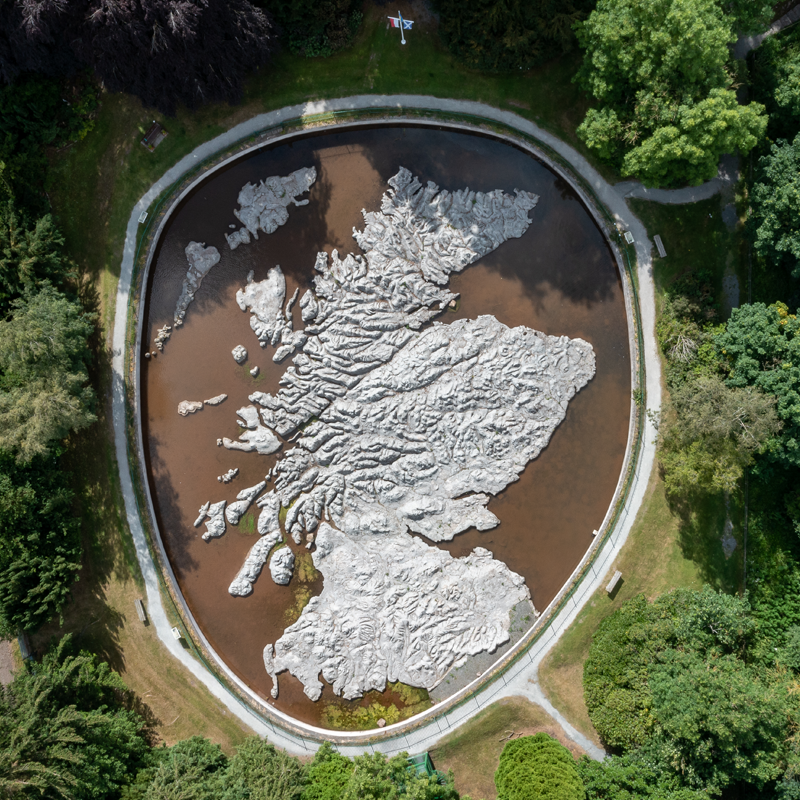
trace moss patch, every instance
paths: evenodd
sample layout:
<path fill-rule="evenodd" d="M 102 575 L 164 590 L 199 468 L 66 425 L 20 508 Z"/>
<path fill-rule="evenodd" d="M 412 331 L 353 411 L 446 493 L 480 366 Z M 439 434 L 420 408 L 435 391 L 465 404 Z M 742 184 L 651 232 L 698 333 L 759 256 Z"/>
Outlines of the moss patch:
<path fill-rule="evenodd" d="M 378 720 L 384 719 L 387 726 L 401 721 L 430 708 L 432 704 L 426 690 L 416 688 L 399 682 L 387 684 L 387 689 L 383 692 L 367 692 L 359 705 L 354 706 L 346 701 L 332 701 L 325 704 L 322 714 L 322 722 L 328 727 L 339 730 L 362 730 L 378 728 Z"/>

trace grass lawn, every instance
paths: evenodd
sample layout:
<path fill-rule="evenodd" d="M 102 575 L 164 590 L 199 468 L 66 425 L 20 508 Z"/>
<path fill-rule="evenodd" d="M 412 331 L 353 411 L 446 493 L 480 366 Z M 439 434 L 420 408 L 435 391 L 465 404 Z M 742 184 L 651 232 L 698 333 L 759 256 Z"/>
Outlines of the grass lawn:
<path fill-rule="evenodd" d="M 206 735 L 229 751 L 247 732 L 161 648 L 152 628 L 140 625 L 132 601 L 143 595 L 141 578 L 124 516 L 109 418 L 110 346 L 116 290 L 127 221 L 134 203 L 170 166 L 196 146 L 258 113 L 309 100 L 363 93 L 414 93 L 483 101 L 531 119 L 587 153 L 574 134 L 588 103 L 571 81 L 580 59 L 576 53 L 522 75 L 488 76 L 467 71 L 455 63 L 436 37 L 434 21 L 409 2 L 400 2 L 400 10 L 418 23 L 404 48 L 386 26 L 385 9 L 370 6 L 353 47 L 328 59 L 306 60 L 284 53 L 247 83 L 243 103 L 233 107 L 221 103 L 192 112 L 182 108 L 174 119 L 165 119 L 129 96 L 104 94 L 94 130 L 82 141 L 52 157 L 47 189 L 54 215 L 100 312 L 101 340 L 98 344 L 94 380 L 100 401 L 100 421 L 89 431 L 77 436 L 66 467 L 72 471 L 86 550 L 84 566 L 61 625 L 55 621 L 32 637 L 34 647 L 43 649 L 52 637 L 72 632 L 82 646 L 109 661 L 139 696 L 164 740 L 170 742 L 196 733 Z M 152 154 L 138 143 L 154 118 L 163 122 L 170 133 Z"/>
<path fill-rule="evenodd" d="M 624 577 L 621 586 L 611 598 L 601 587 L 543 662 L 539 672 L 540 683 L 552 703 L 573 725 L 600 745 L 583 700 L 583 664 L 588 654 L 593 634 L 602 620 L 635 595 L 642 593 L 651 599 L 676 587 L 699 589 L 706 583 L 726 592 L 740 591 L 742 578 L 741 546 L 726 560 L 722 551 L 721 538 L 726 517 L 725 501 L 721 495 L 687 505 L 668 502 L 657 468 L 652 475 L 645 500 L 626 544 L 611 571 L 619 569 Z M 630 201 L 633 210 L 646 226 L 650 235 L 661 234 L 668 256 L 664 260 L 654 257 L 654 275 L 658 299 L 673 280 L 687 273 L 706 269 L 711 270 L 717 296 L 721 295 L 723 275 L 728 268 L 740 275 L 744 261 L 740 235 L 727 230 L 721 219 L 721 198 L 715 198 L 687 206 L 661 205 L 647 201 Z M 733 535 L 741 541 L 741 498 L 732 497 L 727 511 L 734 525 Z"/>
<path fill-rule="evenodd" d="M 654 275 L 659 296 L 669 284 L 684 274 L 706 270 L 712 274 L 716 293 L 722 308 L 722 280 L 727 268 L 738 276 L 742 302 L 746 302 L 747 282 L 746 248 L 738 231 L 731 232 L 726 227 L 721 218 L 722 204 L 718 195 L 710 199 L 683 206 L 663 205 L 649 201 L 633 200 L 628 201 L 633 211 L 646 227 L 651 237 L 657 233 L 661 236 L 668 257 L 660 259 L 653 248 Z"/>
<path fill-rule="evenodd" d="M 494 800 L 497 796 L 493 778 L 499 762 L 500 755 L 510 734 L 529 735 L 544 732 L 561 742 L 578 759 L 584 751 L 568 739 L 559 725 L 540 707 L 521 697 L 513 697 L 504 699 L 491 705 L 440 742 L 430 753 L 436 769 L 454 772 L 456 788 L 462 796 L 466 794 L 474 800 Z"/>

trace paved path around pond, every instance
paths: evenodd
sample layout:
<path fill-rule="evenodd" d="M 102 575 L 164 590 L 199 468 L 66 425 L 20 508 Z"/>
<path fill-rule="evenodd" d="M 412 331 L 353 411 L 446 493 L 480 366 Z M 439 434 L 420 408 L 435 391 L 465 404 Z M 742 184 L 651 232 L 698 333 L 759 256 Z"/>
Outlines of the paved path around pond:
<path fill-rule="evenodd" d="M 657 413 L 661 404 L 660 364 L 655 339 L 655 302 L 650 243 L 644 226 L 631 212 L 621 193 L 605 180 L 580 153 L 551 134 L 515 114 L 475 102 L 444 99 L 418 95 L 363 95 L 301 104 L 266 113 L 241 124 L 195 149 L 166 172 L 135 205 L 129 218 L 117 294 L 112 349 L 113 396 L 112 401 L 115 447 L 126 514 L 145 583 L 148 612 L 156 634 L 173 657 L 179 660 L 226 707 L 259 734 L 294 753 L 315 751 L 316 743 L 289 734 L 253 714 L 174 638 L 160 597 L 157 571 L 151 557 L 140 518 L 129 468 L 124 386 L 125 374 L 124 354 L 129 299 L 139 217 L 159 195 L 204 158 L 234 146 L 236 142 L 290 119 L 336 110 L 384 107 L 435 109 L 444 112 L 461 112 L 493 119 L 537 138 L 565 158 L 590 185 L 620 225 L 634 234 L 637 261 L 640 308 L 644 337 L 647 409 Z M 643 500 L 655 458 L 655 431 L 648 416 L 640 455 L 629 496 L 616 528 L 604 545 L 589 573 L 566 605 L 527 652 L 504 675 L 475 692 L 470 699 L 417 730 L 372 745 L 338 746 L 347 755 L 378 749 L 389 754 L 404 751 L 415 753 L 430 750 L 438 741 L 489 704 L 503 697 L 525 696 L 540 704 L 562 724 L 568 736 L 595 758 L 602 758 L 603 752 L 570 725 L 545 698 L 537 683 L 538 665 L 598 588 L 602 587 L 630 531 Z"/>
<path fill-rule="evenodd" d="M 757 35 L 741 37 L 734 46 L 733 53 L 735 59 L 745 59 L 750 52 L 758 47 L 768 37 L 782 30 L 792 26 L 800 20 L 800 4 L 797 4 L 784 15 L 774 22 L 767 31 Z"/>

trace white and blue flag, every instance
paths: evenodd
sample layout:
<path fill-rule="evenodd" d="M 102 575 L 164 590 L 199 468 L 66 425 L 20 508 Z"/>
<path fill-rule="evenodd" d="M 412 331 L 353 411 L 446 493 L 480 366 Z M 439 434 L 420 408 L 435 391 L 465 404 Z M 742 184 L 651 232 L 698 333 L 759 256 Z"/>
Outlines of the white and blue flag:
<path fill-rule="evenodd" d="M 414 21 L 404 19 L 398 10 L 398 17 L 393 17 L 389 16 L 388 18 L 392 26 L 392 27 L 401 29 L 401 43 L 403 44 L 407 43 L 404 37 L 404 30 L 411 30 Z"/>

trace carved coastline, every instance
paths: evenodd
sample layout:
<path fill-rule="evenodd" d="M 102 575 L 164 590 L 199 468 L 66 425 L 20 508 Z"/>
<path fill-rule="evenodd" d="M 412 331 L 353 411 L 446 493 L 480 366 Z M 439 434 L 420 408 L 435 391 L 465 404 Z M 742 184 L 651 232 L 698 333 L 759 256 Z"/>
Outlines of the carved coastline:
<path fill-rule="evenodd" d="M 409 535 L 414 531 L 433 542 L 446 541 L 468 528 L 490 529 L 500 522 L 486 507 L 491 497 L 516 480 L 528 462 L 538 456 L 566 414 L 569 401 L 595 374 L 595 353 L 586 341 L 546 335 L 524 327 L 510 328 L 489 316 L 446 324 L 434 320 L 458 297 L 446 288 L 450 276 L 528 229 L 538 198 L 529 192 L 444 192 L 430 182 L 425 188 L 403 167 L 390 181 L 379 212 L 364 212 L 365 228 L 353 234 L 365 255 L 318 254 L 313 285 L 298 301 L 304 329 L 293 331 L 291 309 L 298 293 L 284 307 L 286 284 L 279 266 L 257 283 L 251 274 L 236 298 L 240 308 L 251 313 L 251 326 L 262 347 L 274 346 L 276 362 L 296 351 L 275 395 L 255 391 L 237 414 L 243 431 L 238 440 L 219 439 L 225 448 L 269 454 L 294 437 L 264 482 L 239 493 L 234 503 L 206 503 L 196 526 L 207 518 L 205 540 L 224 534 L 226 520 L 234 525 L 254 500 L 261 509 L 257 540 L 228 590 L 235 596 L 248 596 L 271 552 L 270 573 L 279 585 L 290 582 L 294 555 L 289 547 L 272 550 L 283 537 L 279 511 L 285 510 L 283 529 L 297 545 L 305 541 L 324 580 L 324 590 L 303 609 L 300 619 L 264 649 L 264 663 L 277 697 L 277 674 L 287 669 L 301 681 L 310 699 L 319 699 L 323 679 L 348 700 L 397 680 L 430 690 L 471 655 L 494 650 L 508 640 L 510 609 L 531 599 L 524 580 L 482 547 L 461 559 Z M 275 487 L 256 500 L 271 479 Z"/>

